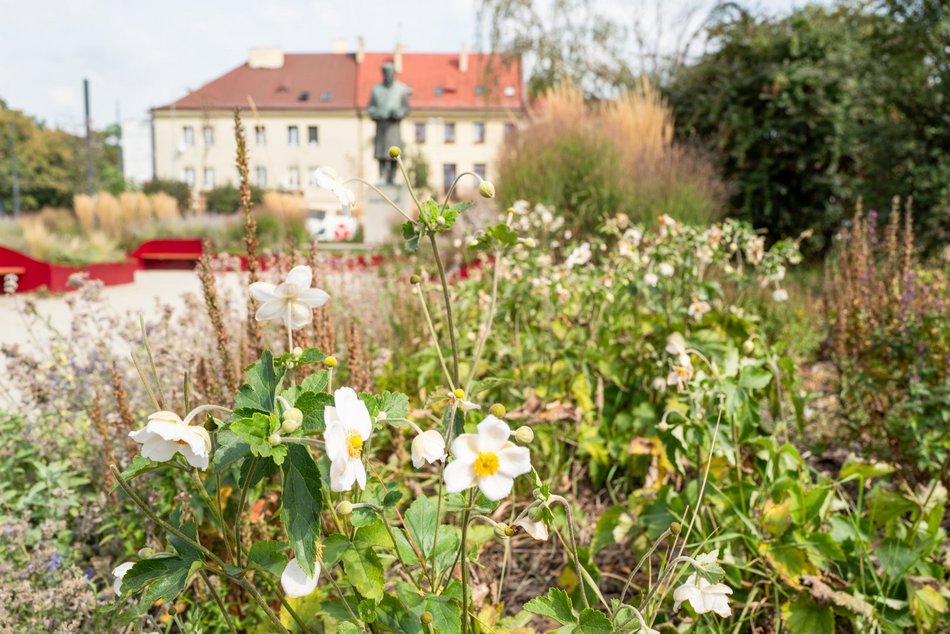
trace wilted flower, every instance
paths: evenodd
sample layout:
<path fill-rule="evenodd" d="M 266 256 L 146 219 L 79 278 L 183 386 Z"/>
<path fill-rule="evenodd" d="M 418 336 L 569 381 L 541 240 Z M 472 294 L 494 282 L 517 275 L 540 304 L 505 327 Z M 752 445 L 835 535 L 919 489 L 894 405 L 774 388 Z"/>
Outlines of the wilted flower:
<path fill-rule="evenodd" d="M 575 266 L 582 266 L 591 260 L 591 248 L 589 243 L 583 242 L 570 253 L 566 261 L 566 266 L 572 268 Z"/>
<path fill-rule="evenodd" d="M 713 612 L 724 618 L 731 616 L 732 612 L 728 604 L 728 595 L 732 594 L 732 589 L 722 583 L 713 584 L 694 573 L 680 586 L 674 590 L 674 611 L 677 611 L 683 602 L 688 602 L 698 614 Z"/>
<path fill-rule="evenodd" d="M 436 430 L 429 430 L 418 433 L 411 443 L 411 457 L 413 465 L 417 469 L 421 467 L 426 463 L 430 464 L 442 460 L 446 457 L 445 445 L 445 441 L 442 435 Z"/>
<path fill-rule="evenodd" d="M 328 167 L 321 167 L 315 170 L 314 175 L 315 181 L 318 187 L 328 190 L 336 196 L 340 203 L 344 215 L 350 216 L 352 206 L 355 202 L 355 196 L 350 190 L 346 188 L 336 171 Z"/>
<path fill-rule="evenodd" d="M 549 537 L 547 526 L 543 521 L 537 520 L 533 520 L 527 516 L 517 521 L 516 521 L 514 525 L 520 527 L 530 536 L 534 539 L 540 541 L 547 541 Z"/>
<path fill-rule="evenodd" d="M 445 467 L 444 475 L 447 492 L 456 493 L 477 485 L 483 494 L 490 500 L 499 500 L 511 493 L 514 478 L 531 470 L 530 453 L 527 448 L 518 446 L 508 440 L 511 432 L 507 424 L 490 414 L 478 426 L 478 434 L 462 434 L 453 441 L 451 450 L 454 460 Z"/>
<path fill-rule="evenodd" d="M 114 581 L 114 592 L 116 596 L 121 596 L 121 590 L 122 580 L 129 570 L 134 566 L 135 562 L 124 562 L 115 568 L 112 573 L 115 578 Z"/>
<path fill-rule="evenodd" d="M 308 596 L 313 593 L 317 586 L 321 569 L 320 562 L 314 562 L 314 572 L 312 576 L 308 576 L 299 564 L 295 558 L 290 560 L 286 565 L 281 575 L 281 585 L 286 596 L 296 598 Z"/>
<path fill-rule="evenodd" d="M 747 260 L 754 265 L 758 265 L 762 260 L 764 256 L 764 252 L 765 238 L 762 236 L 756 236 L 749 239 L 745 249 Z"/>
<path fill-rule="evenodd" d="M 169 411 L 161 411 L 151 414 L 145 427 L 128 434 L 134 441 L 142 445 L 141 454 L 145 457 L 157 462 L 169 461 L 176 453 L 180 453 L 192 467 L 204 470 L 208 467 L 212 443 L 207 430 L 200 426 L 186 424 L 176 413 Z"/>
<path fill-rule="evenodd" d="M 324 415 L 326 426 L 324 436 L 327 454 L 331 461 L 330 475 L 332 492 L 340 492 L 350 490 L 355 482 L 363 489 L 366 484 L 366 473 L 362 458 L 362 449 L 372 430 L 372 423 L 365 403 L 360 400 L 353 388 L 341 387 L 334 392 L 334 406 L 326 406 Z"/>
<path fill-rule="evenodd" d="M 258 321 L 281 319 L 293 330 L 299 329 L 312 322 L 312 310 L 327 303 L 329 296 L 324 290 L 310 287 L 312 280 L 312 272 L 310 266 L 300 265 L 291 269 L 283 283 L 276 285 L 266 282 L 256 282 L 250 285 L 250 292 L 253 297 L 262 303 L 255 316 Z"/>

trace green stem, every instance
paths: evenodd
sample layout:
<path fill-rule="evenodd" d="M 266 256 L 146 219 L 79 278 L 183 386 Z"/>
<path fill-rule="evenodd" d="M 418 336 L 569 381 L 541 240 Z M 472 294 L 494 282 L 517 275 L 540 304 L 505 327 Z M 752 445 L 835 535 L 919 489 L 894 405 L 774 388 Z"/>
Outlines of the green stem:
<path fill-rule="evenodd" d="M 212 552 L 179 529 L 157 516 L 145 502 L 132 490 L 115 465 L 110 465 L 110 469 L 114 476 L 117 483 L 129 497 L 143 512 L 150 519 L 165 530 L 181 539 L 186 543 L 203 553 L 207 558 L 223 568 L 226 566 L 225 562 Z"/>
<path fill-rule="evenodd" d="M 284 608 L 301 629 L 305 632 L 311 633 L 312 631 L 306 623 L 302 620 L 283 595 L 281 591 L 277 586 L 276 582 L 269 578 L 265 572 L 261 575 L 271 589 L 278 598 Z"/>
<path fill-rule="evenodd" d="M 218 521 L 220 525 L 228 557 L 233 559 L 234 555 L 223 516 L 221 512 L 221 508 L 219 504 L 215 504 L 207 492 L 196 468 L 191 471 L 191 477 L 203 500 L 206 505 Z"/>
<path fill-rule="evenodd" d="M 470 514 L 470 510 L 466 509 L 463 513 L 462 518 L 461 533 L 460 556 L 462 592 L 462 621 L 461 619 L 462 634 L 467 634 L 469 623 L 468 575 L 467 548 L 467 532 Z M 471 506 L 471 497 L 468 505 Z"/>
<path fill-rule="evenodd" d="M 241 492 L 235 518 L 235 525 L 236 561 L 237 565 L 241 567 L 241 557 L 242 543 L 241 534 L 242 516 L 248 490 L 251 481 L 255 472 L 259 457 L 255 456 L 252 460 L 247 477 L 242 486 Z"/>
<path fill-rule="evenodd" d="M 492 287 L 489 310 L 485 325 L 478 342 L 465 388 L 467 394 L 470 390 L 486 343 L 491 331 L 496 310 L 498 287 L 498 283 L 501 265 L 501 252 L 496 250 L 494 253 L 494 262 L 492 280 Z"/>
<path fill-rule="evenodd" d="M 434 327 L 422 287 L 421 282 L 417 287 L 417 293 L 419 297 L 427 325 L 434 344 L 441 367 L 446 380 L 453 392 L 455 388 L 451 375 L 448 370 L 437 334 Z"/>
<path fill-rule="evenodd" d="M 144 320 L 144 316 L 140 314 L 140 323 L 143 340 L 143 344 L 146 350 L 152 373 L 159 395 L 161 406 L 167 408 L 167 404 L 159 378 L 151 347 L 148 341 Z"/>
<path fill-rule="evenodd" d="M 222 615 L 229 629 L 233 634 L 237 634 L 237 630 L 225 605 L 211 583 L 206 571 L 203 569 L 198 572 Z"/>
<path fill-rule="evenodd" d="M 456 338 L 455 327 L 452 313 L 451 302 L 444 266 L 438 247 L 437 241 L 434 233 L 429 233 L 429 238 L 440 279 L 442 287 L 451 346 L 453 355 L 453 372 L 452 377 L 455 384 L 458 385 L 459 381 L 459 352 Z"/>
<path fill-rule="evenodd" d="M 264 611 L 268 617 L 282 634 L 290 634 L 289 630 L 282 624 L 278 616 L 274 613 L 272 609 L 263 598 L 255 587 L 245 578 L 234 579 L 236 583 L 242 587 Z"/>

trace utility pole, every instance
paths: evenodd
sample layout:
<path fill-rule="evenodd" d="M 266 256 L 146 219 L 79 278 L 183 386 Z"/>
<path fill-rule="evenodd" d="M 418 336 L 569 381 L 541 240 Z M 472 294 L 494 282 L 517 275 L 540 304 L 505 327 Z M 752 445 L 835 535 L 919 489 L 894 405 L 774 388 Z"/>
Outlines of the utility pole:
<path fill-rule="evenodd" d="M 16 146 L 12 120 L 7 120 L 7 128 L 10 151 L 11 170 L 12 180 L 13 208 L 14 217 L 18 217 L 20 213 L 20 194 Z"/>
<path fill-rule="evenodd" d="M 92 128 L 90 109 L 89 80 L 84 78 L 83 80 L 84 102 L 86 141 L 86 171 L 87 193 L 92 196 L 95 192 L 93 169 L 93 151 Z"/>

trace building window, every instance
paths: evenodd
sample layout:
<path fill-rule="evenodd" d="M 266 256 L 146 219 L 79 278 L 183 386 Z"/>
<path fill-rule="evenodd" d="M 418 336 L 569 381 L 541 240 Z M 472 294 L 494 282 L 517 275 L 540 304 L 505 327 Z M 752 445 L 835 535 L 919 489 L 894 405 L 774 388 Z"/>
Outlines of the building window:
<path fill-rule="evenodd" d="M 444 142 L 447 144 L 451 144 L 455 143 L 455 123 L 446 123 L 444 132 L 445 136 Z"/>
<path fill-rule="evenodd" d="M 205 167 L 203 171 L 203 183 L 205 187 L 210 189 L 215 187 L 215 175 L 214 168 L 210 167 Z"/>
<path fill-rule="evenodd" d="M 473 172 L 482 179 L 486 179 L 486 164 L 482 163 L 475 163 L 473 166 Z"/>
<path fill-rule="evenodd" d="M 214 131 L 213 127 L 209 126 L 203 126 L 203 138 L 205 146 L 209 146 L 209 147 L 214 145 Z"/>
<path fill-rule="evenodd" d="M 507 121 L 504 125 L 504 134 L 505 140 L 510 140 L 516 132 L 516 128 L 515 124 Z"/>
<path fill-rule="evenodd" d="M 473 125 L 473 142 L 476 144 L 484 144 L 485 142 L 486 124 L 483 122 L 475 122 Z"/>
<path fill-rule="evenodd" d="M 266 145 L 266 128 L 262 125 L 256 125 L 255 128 L 255 141 L 256 145 L 261 146 Z"/>
<path fill-rule="evenodd" d="M 185 147 L 192 147 L 194 144 L 194 130 L 192 126 L 183 126 L 182 130 L 183 136 L 183 143 Z"/>
<path fill-rule="evenodd" d="M 190 167 L 184 168 L 183 178 L 185 182 L 189 187 L 193 187 L 195 183 L 195 172 L 194 168 Z"/>
<path fill-rule="evenodd" d="M 295 167 L 291 167 L 288 171 L 287 181 L 289 189 L 296 190 L 300 188 L 300 179 L 299 168 Z"/>
<path fill-rule="evenodd" d="M 256 183 L 257 187 L 264 188 L 267 186 L 267 172 L 266 168 L 262 166 L 258 166 L 255 170 L 255 175 Z"/>
<path fill-rule="evenodd" d="M 288 145 L 293 146 L 299 145 L 299 133 L 297 125 L 288 126 Z"/>
<path fill-rule="evenodd" d="M 420 144 L 424 144 L 426 140 L 426 123 L 422 122 L 416 122 L 415 125 L 415 139 L 416 143 Z"/>
<path fill-rule="evenodd" d="M 448 192 L 457 177 L 457 166 L 453 163 L 447 163 L 443 165 L 443 188 L 444 194 Z"/>
<path fill-rule="evenodd" d="M 317 126 L 308 126 L 308 145 L 317 145 L 319 142 L 319 131 Z"/>
<path fill-rule="evenodd" d="M 317 167 L 308 167 L 307 173 L 309 174 L 309 186 L 313 188 L 318 187 L 316 175 Z"/>

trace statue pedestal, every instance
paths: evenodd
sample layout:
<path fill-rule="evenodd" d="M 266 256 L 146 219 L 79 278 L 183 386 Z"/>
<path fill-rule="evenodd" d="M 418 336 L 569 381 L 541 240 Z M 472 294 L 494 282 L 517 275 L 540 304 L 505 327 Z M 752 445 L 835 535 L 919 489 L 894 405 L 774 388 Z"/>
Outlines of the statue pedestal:
<path fill-rule="evenodd" d="M 362 221 L 363 229 L 363 240 L 365 244 L 381 244 L 390 240 L 395 234 L 395 227 L 405 221 L 405 218 L 375 191 L 367 188 Z M 410 197 L 408 190 L 404 185 L 377 185 L 383 193 L 407 212 L 411 213 Z"/>

